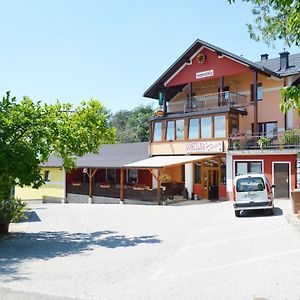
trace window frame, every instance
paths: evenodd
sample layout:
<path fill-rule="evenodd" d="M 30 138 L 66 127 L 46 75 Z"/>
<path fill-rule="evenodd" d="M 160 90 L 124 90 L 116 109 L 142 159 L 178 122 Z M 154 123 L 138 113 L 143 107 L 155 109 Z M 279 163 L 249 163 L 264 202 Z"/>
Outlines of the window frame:
<path fill-rule="evenodd" d="M 51 180 L 50 173 L 51 175 L 50 170 L 44 170 L 44 177 L 43 175 L 44 179 L 45 182 L 50 182 Z"/>
<path fill-rule="evenodd" d="M 234 176 L 242 175 L 244 174 L 237 174 L 237 169 L 238 171 L 237 164 L 240 163 L 247 163 L 247 173 L 252 173 L 250 172 L 251 168 L 250 166 L 251 164 L 252 163 L 260 163 L 261 165 L 261 173 L 265 172 L 264 171 L 264 161 L 262 160 L 258 160 L 254 159 L 256 160 L 234 160 Z"/>
<path fill-rule="evenodd" d="M 188 140 L 195 140 L 200 139 L 201 133 L 201 127 L 200 120 L 201 118 L 199 117 L 197 118 L 188 118 Z M 195 137 L 191 138 L 190 137 L 190 121 L 192 120 L 198 120 L 197 125 L 198 123 L 198 137 L 194 138 Z"/>
<path fill-rule="evenodd" d="M 163 140 L 163 121 L 155 121 L 157 122 L 153 122 L 152 127 L 152 142 L 162 142 Z M 160 138 L 159 140 L 155 140 L 155 130 L 156 124 L 160 124 Z"/>
<path fill-rule="evenodd" d="M 139 174 L 138 169 L 127 169 L 126 176 L 126 183 L 133 184 L 138 183 L 139 181 Z M 129 173 L 133 171 L 136 171 L 136 182 L 133 182 L 129 181 Z"/>
<path fill-rule="evenodd" d="M 263 99 L 263 86 L 261 82 L 259 83 L 257 83 L 257 101 L 262 101 Z M 254 86 L 255 85 L 251 84 L 251 96 L 250 101 L 254 101 L 253 97 L 254 95 Z M 261 98 L 258 98 L 258 91 L 260 87 L 261 89 Z"/>

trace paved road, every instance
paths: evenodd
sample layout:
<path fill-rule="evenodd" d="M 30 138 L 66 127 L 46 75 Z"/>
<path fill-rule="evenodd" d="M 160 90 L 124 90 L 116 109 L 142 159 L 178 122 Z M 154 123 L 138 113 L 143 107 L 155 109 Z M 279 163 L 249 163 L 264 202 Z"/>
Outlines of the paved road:
<path fill-rule="evenodd" d="M 63 299 L 245 299 L 292 299 L 300 299 L 300 232 L 287 222 L 285 215 L 291 212 L 291 204 L 289 200 L 276 201 L 276 215 L 271 217 L 260 213 L 248 214 L 241 218 L 235 218 L 230 202 L 202 204 L 196 205 L 159 207 L 153 206 L 67 204 L 63 205 L 36 205 L 32 207 L 31 222 L 16 224 L 12 228 L 16 233 L 0 241 L 0 299 L 44 300 Z"/>

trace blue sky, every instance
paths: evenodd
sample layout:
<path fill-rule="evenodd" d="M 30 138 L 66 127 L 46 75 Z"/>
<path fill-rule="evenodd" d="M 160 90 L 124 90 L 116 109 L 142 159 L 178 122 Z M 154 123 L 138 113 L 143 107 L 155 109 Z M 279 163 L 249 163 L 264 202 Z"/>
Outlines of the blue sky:
<path fill-rule="evenodd" d="M 140 104 L 154 103 L 149 99 L 142 97 L 144 91 L 198 38 L 254 61 L 259 60 L 262 53 L 269 53 L 271 57 L 276 57 L 283 49 L 283 43 L 277 43 L 275 49 L 269 48 L 264 44 L 250 40 L 245 24 L 253 19 L 248 5 L 244 3 L 229 5 L 223 0 L 198 1 L 194 0 L 153 0 L 149 1 L 135 0 L 94 0 L 42 0 L 12 0 L 8 1 L 0 0 L 0 34 L 1 38 L 0 63 L 0 86 L 2 95 L 8 90 L 19 98 L 26 95 L 37 101 L 52 103 L 57 100 L 71 102 L 77 105 L 80 101 L 92 98 L 100 100 L 103 105 L 113 111 L 120 109 L 130 109 Z M 288 50 L 292 53 L 299 52 L 297 47 Z"/>

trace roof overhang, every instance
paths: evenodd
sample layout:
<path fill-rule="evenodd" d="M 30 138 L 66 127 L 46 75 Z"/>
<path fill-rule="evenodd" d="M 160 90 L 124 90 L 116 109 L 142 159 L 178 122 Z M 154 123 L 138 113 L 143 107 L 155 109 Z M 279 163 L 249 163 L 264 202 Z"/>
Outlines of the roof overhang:
<path fill-rule="evenodd" d="M 142 160 L 125 165 L 122 167 L 129 169 L 157 169 L 178 165 L 182 165 L 188 163 L 197 162 L 211 159 L 219 155 L 192 155 L 190 156 L 157 156 L 151 157 L 147 159 Z"/>
<path fill-rule="evenodd" d="M 236 55 L 230 52 L 215 46 L 204 41 L 199 39 L 197 39 L 168 69 L 146 90 L 143 96 L 150 98 L 158 99 L 159 95 L 159 92 L 166 90 L 165 83 L 180 69 L 189 64 L 190 58 L 200 49 L 204 47 L 213 51 L 220 56 L 225 56 L 231 59 L 248 67 L 253 70 L 266 75 L 275 77 L 280 78 L 278 74 L 258 64 L 244 58 L 244 57 Z M 185 85 L 181 85 L 179 86 L 175 86 L 167 89 L 166 100 L 170 100 L 179 92 L 183 89 Z"/>

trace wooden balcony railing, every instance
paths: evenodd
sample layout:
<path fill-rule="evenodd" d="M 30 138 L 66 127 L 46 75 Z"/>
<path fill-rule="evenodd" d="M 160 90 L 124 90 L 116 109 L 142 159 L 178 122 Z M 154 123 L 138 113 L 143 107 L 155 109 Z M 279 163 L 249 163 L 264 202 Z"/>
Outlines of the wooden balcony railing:
<path fill-rule="evenodd" d="M 187 112 L 197 111 L 204 110 L 209 110 L 214 109 L 220 107 L 227 107 L 240 109 L 245 110 L 246 105 L 247 106 L 251 104 L 247 101 L 247 97 L 244 95 L 227 91 L 220 93 L 209 94 L 202 96 L 196 96 L 189 99 L 185 100 L 184 111 Z"/>

